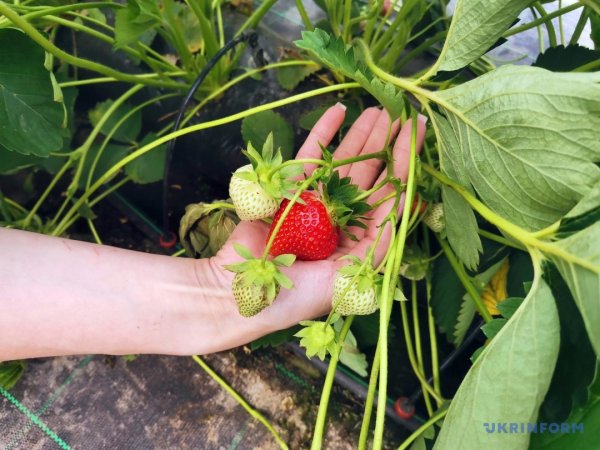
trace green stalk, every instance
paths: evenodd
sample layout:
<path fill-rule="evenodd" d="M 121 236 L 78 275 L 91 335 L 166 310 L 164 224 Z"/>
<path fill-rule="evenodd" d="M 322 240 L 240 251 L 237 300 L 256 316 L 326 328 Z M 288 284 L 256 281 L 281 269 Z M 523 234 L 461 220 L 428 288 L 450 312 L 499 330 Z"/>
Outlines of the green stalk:
<path fill-rule="evenodd" d="M 147 106 L 151 105 L 167 98 L 175 96 L 177 94 L 167 94 L 155 97 L 140 104 L 133 108 L 120 118 L 106 135 L 93 161 L 89 171 L 85 186 L 85 190 L 90 187 L 97 165 L 106 147 L 114 135 L 123 124 L 134 114 Z"/>
<path fill-rule="evenodd" d="M 177 22 L 174 11 L 174 4 L 173 0 L 163 0 L 162 2 L 164 14 L 165 22 L 164 22 L 168 29 L 171 37 L 171 44 L 175 47 L 183 65 L 189 72 L 193 72 L 196 70 L 193 57 L 186 44 L 180 29 L 180 26 Z"/>
<path fill-rule="evenodd" d="M 544 43 L 541 25 L 537 25 L 536 29 L 538 37 L 538 43 L 539 53 L 543 53 L 544 51 Z M 530 10 L 534 19 L 537 17 L 536 11 L 533 7 L 529 7 Z"/>
<path fill-rule="evenodd" d="M 89 202 L 89 207 L 91 208 L 97 204 L 100 201 L 118 189 L 123 185 L 128 182 L 133 180 L 128 176 L 127 176 L 117 182 L 106 189 L 100 194 Z M 66 227 L 66 229 L 70 228 L 81 216 L 77 213 L 71 218 Z M 62 206 L 57 216 L 64 210 L 64 208 L 69 202 L 65 201 Z M 50 228 L 53 224 L 52 222 L 48 228 Z"/>
<path fill-rule="evenodd" d="M 574 68 L 574 72 L 587 72 L 591 71 L 600 67 L 600 59 L 596 59 L 595 61 L 592 61 L 579 67 L 575 69 Z"/>
<path fill-rule="evenodd" d="M 264 16 L 277 1 L 278 0 L 265 0 L 251 15 L 238 30 L 235 35 L 237 37 L 244 31 L 249 28 L 255 28 Z"/>
<path fill-rule="evenodd" d="M 249 403 L 238 393 L 209 366 L 197 355 L 193 355 L 192 358 L 201 368 L 205 370 L 210 377 L 215 381 L 239 403 L 250 415 L 264 425 L 271 433 L 279 446 L 283 449 L 287 449 L 289 448 L 266 418 L 255 409 L 251 407 Z"/>
<path fill-rule="evenodd" d="M 428 268 L 425 276 L 428 319 L 429 337 L 430 341 L 432 373 L 434 390 L 442 396 L 439 367 L 438 350 L 436 327 L 433 315 L 433 310 L 431 306 L 431 291 L 432 287 L 431 272 Z M 426 254 L 431 254 L 431 251 L 429 237 L 429 232 L 424 232 L 424 245 Z M 437 403 L 438 409 L 441 405 L 441 403 Z"/>
<path fill-rule="evenodd" d="M 526 251 L 526 249 L 514 242 L 502 236 L 497 235 L 481 229 L 478 229 L 478 232 L 481 236 L 499 243 L 506 246 L 520 250 Z"/>
<path fill-rule="evenodd" d="M 36 29 L 19 15 L 14 12 L 5 2 L 0 1 L 0 14 L 4 15 L 27 35 L 44 49 L 56 57 L 73 66 L 97 72 L 106 76 L 115 78 L 121 81 L 131 83 L 159 87 L 171 88 L 184 91 L 188 89 L 187 85 L 174 82 L 161 81 L 148 78 L 142 78 L 117 71 L 107 66 L 85 59 L 76 57 L 65 52 L 53 44 L 47 39 Z"/>
<path fill-rule="evenodd" d="M 538 0 L 532 5 L 537 11 L 540 15 L 542 19 L 546 19 L 544 23 L 546 27 L 550 46 L 553 47 L 557 46 L 557 42 L 556 33 L 554 26 L 552 22 L 552 19 L 548 19 L 548 14 L 544 8 Z"/>
<path fill-rule="evenodd" d="M 68 20 L 52 15 L 45 15 L 44 19 L 57 24 L 89 35 L 99 40 L 115 46 L 117 42 L 113 38 L 92 28 L 86 26 L 72 20 Z M 131 56 L 148 62 L 146 57 L 143 53 L 128 46 L 124 46 L 120 50 Z M 161 61 L 157 61 L 155 62 L 170 70 L 174 68 L 174 66 L 168 65 Z M 26 18 L 26 15 L 21 17 Z"/>
<path fill-rule="evenodd" d="M 467 203 L 486 220 L 507 233 L 527 247 L 536 248 L 547 254 L 554 255 L 571 263 L 576 264 L 600 275 L 600 268 L 589 261 L 571 254 L 547 241 L 542 241 L 536 237 L 536 233 L 529 232 L 523 229 L 495 213 L 460 185 L 425 163 L 420 166 L 428 173 L 435 177 L 437 180 L 453 189 L 463 197 Z"/>
<path fill-rule="evenodd" d="M 577 44 L 579 40 L 587 22 L 589 18 L 590 12 L 589 8 L 584 7 L 579 18 L 570 40 L 569 45 Z M 578 6 L 582 6 L 579 3 Z"/>
<path fill-rule="evenodd" d="M 351 36 L 351 29 L 350 22 L 351 16 L 352 0 L 344 0 L 344 13 L 342 26 L 343 38 L 343 42 L 349 43 Z"/>
<path fill-rule="evenodd" d="M 370 420 L 372 415 L 373 406 L 375 395 L 380 364 L 380 342 L 378 341 L 372 365 L 369 382 L 367 394 L 365 401 L 365 406 L 359 439 L 358 450 L 365 450 L 367 443 L 370 424 Z"/>
<path fill-rule="evenodd" d="M 82 172 L 87 154 L 91 146 L 101 131 L 102 128 L 118 108 L 124 104 L 126 100 L 127 100 L 144 87 L 143 85 L 135 85 L 129 89 L 116 100 L 114 102 L 102 116 L 85 141 L 73 154 L 80 154 L 76 171 L 68 189 L 68 197 L 72 197 L 73 193 L 78 189 L 79 180 Z"/>
<path fill-rule="evenodd" d="M 111 77 L 98 77 L 94 78 L 79 80 L 75 80 L 66 82 L 62 82 L 58 83 L 59 87 L 63 88 L 76 87 L 85 85 L 115 82 L 121 81 Z M 160 76 L 160 74 L 154 73 L 149 73 L 145 74 L 136 75 L 141 78 L 155 78 Z M 178 71 L 176 72 L 168 72 L 161 74 L 168 76 L 182 76 L 187 73 L 182 71 Z"/>
<path fill-rule="evenodd" d="M 233 122 L 248 116 L 264 111 L 269 110 L 315 96 L 336 91 L 358 88 L 361 86 L 357 83 L 346 83 L 317 89 L 280 100 L 252 108 L 220 119 L 206 122 L 178 130 L 161 137 L 137 150 L 114 165 L 109 169 L 88 189 L 83 194 L 71 208 L 51 235 L 59 235 L 65 231 L 65 226 L 76 212 L 95 191 L 123 167 L 132 161 L 156 147 L 173 139 L 189 133 Z"/>
<path fill-rule="evenodd" d="M 87 218 L 86 220 L 89 228 L 96 243 L 100 245 L 103 245 L 103 243 L 99 236 L 99 235 L 91 219 Z"/>
<path fill-rule="evenodd" d="M 466 272 L 463 265 L 461 263 L 457 258 L 447 242 L 443 239 L 437 238 L 445 254 L 461 283 L 475 304 L 478 311 L 486 323 L 492 320 L 492 317 L 484 304 L 479 292 L 473 284 L 470 276 Z"/>
<path fill-rule="evenodd" d="M 417 285 L 415 280 L 411 280 L 411 297 L 412 317 L 414 334 L 414 338 L 416 354 L 416 361 L 419 372 L 423 374 L 424 378 L 426 374 L 424 363 L 423 361 L 420 325 L 418 314 L 417 293 Z M 433 415 L 433 411 L 429 394 L 425 386 L 422 384 L 423 397 L 429 416 Z"/>
<path fill-rule="evenodd" d="M 436 392 L 427 381 L 424 374 L 420 369 L 416 359 L 413 345 L 410 334 L 408 315 L 406 308 L 406 301 L 399 301 L 400 306 L 404 337 L 405 339 L 409 361 L 414 373 L 420 382 L 423 389 L 423 393 L 427 392 L 439 403 L 443 402 L 441 395 Z"/>
<path fill-rule="evenodd" d="M 522 32 L 535 27 L 548 21 L 572 11 L 582 7 L 583 5 L 579 3 L 575 3 L 547 14 L 545 17 L 539 18 L 527 23 L 517 27 L 514 27 L 506 31 L 506 32 L 501 36 L 505 38 Z"/>
<path fill-rule="evenodd" d="M 350 316 L 345 319 L 337 342 L 336 343 L 334 351 L 331 356 L 321 396 L 311 447 L 311 450 L 321 450 L 329 400 L 335 376 L 336 369 L 342 347 L 353 320 L 355 316 Z"/>
<path fill-rule="evenodd" d="M 371 46 L 373 43 L 373 33 L 377 22 L 379 18 L 379 11 L 381 11 L 383 4 L 383 0 L 371 0 L 369 8 L 371 9 L 370 15 L 367 23 L 363 38 Z"/>
<path fill-rule="evenodd" d="M 84 9 L 101 8 L 99 7 L 123 8 L 124 6 L 120 4 L 111 2 L 90 2 L 88 3 L 79 3 L 53 7 L 49 7 L 45 6 L 40 8 L 36 8 L 20 7 L 16 5 L 12 5 L 15 10 L 21 11 L 25 12 L 22 17 L 27 20 L 34 19 L 34 18 L 43 17 L 48 14 L 54 15 L 72 11 L 76 11 Z M 8 19 L 4 18 L 0 20 L 0 27 L 3 27 L 10 22 Z"/>
<path fill-rule="evenodd" d="M 240 82 L 257 74 L 264 71 L 275 68 L 303 65 L 319 65 L 312 61 L 294 60 L 292 61 L 284 61 L 270 64 L 251 70 L 249 70 L 219 87 L 208 95 L 192 109 L 182 121 L 180 126 L 183 126 L 188 123 L 195 114 L 211 100 L 221 95 L 221 94 Z M 169 125 L 157 133 L 160 136 L 169 130 L 173 125 Z"/>
<path fill-rule="evenodd" d="M 393 292 L 397 282 L 408 229 L 408 223 L 416 186 L 416 139 L 417 125 L 416 114 L 413 110 L 412 121 L 409 166 L 406 195 L 402 218 L 395 245 L 395 252 L 387 262 L 382 293 L 379 336 L 381 343 L 381 355 L 379 379 L 378 401 L 373 449 L 378 450 L 382 448 L 386 404 L 388 369 L 388 354 L 387 350 L 389 317 L 391 313 L 391 303 L 393 299 Z M 393 275 L 394 281 L 389 280 Z"/>
<path fill-rule="evenodd" d="M 559 23 L 559 31 L 560 35 L 561 45 L 565 46 L 565 37 L 563 23 L 563 17 L 562 15 L 558 17 Z M 562 0 L 558 0 L 558 9 L 562 9 Z"/>
<path fill-rule="evenodd" d="M 436 423 L 445 417 L 449 409 L 445 409 L 438 412 L 416 430 L 399 446 L 397 450 L 404 450 L 408 449 L 409 445 L 411 444 L 420 436 L 432 425 Z"/>
<path fill-rule="evenodd" d="M 168 70 L 175 70 L 179 69 L 178 67 L 157 51 L 151 47 L 141 42 L 136 42 L 135 45 L 144 52 L 141 59 L 149 65 L 155 64 L 149 62 L 152 60 L 146 57 L 146 53 L 154 58 L 156 63 L 160 64 Z M 114 27 L 100 21 L 89 16 L 74 12 L 67 13 L 68 14 L 83 21 L 88 22 L 99 28 L 102 28 L 108 31 L 114 35 L 115 31 Z"/>
<path fill-rule="evenodd" d="M 33 207 L 24 219 L 22 225 L 22 229 L 27 229 L 29 226 L 32 219 L 47 197 L 57 183 L 71 166 L 74 160 L 68 159 L 63 165 L 60 169 L 55 175 L 47 187 L 42 194 L 37 200 Z"/>
<path fill-rule="evenodd" d="M 307 31 L 313 31 L 314 27 L 311 21 L 303 4 L 302 0 L 295 0 L 295 4 L 297 8 L 299 14 L 303 22 L 304 26 Z"/>

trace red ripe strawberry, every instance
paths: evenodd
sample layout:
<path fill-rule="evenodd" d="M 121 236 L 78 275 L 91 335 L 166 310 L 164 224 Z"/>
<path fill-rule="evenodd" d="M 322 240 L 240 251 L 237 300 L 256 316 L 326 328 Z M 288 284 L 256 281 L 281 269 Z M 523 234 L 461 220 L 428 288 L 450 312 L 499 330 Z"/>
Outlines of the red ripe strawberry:
<path fill-rule="evenodd" d="M 333 221 L 327 207 L 314 192 L 305 191 L 300 196 L 304 203 L 295 203 L 286 217 L 273 242 L 270 253 L 275 256 L 282 254 L 295 254 L 299 260 L 319 260 L 328 258 L 335 250 L 338 244 L 340 229 Z M 286 207 L 289 203 L 289 199 L 284 199 L 274 218 L 267 240 L 269 240 L 273 230 Z"/>

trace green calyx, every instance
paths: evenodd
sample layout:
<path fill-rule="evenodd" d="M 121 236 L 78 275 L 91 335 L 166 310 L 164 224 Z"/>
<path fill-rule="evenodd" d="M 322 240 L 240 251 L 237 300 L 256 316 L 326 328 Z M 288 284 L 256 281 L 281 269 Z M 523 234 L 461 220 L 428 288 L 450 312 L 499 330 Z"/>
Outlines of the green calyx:
<path fill-rule="evenodd" d="M 280 286 L 290 290 L 293 286 L 292 281 L 278 269 L 282 266 L 290 267 L 295 260 L 295 255 L 288 254 L 280 255 L 269 261 L 254 257 L 249 249 L 239 244 L 234 244 L 234 248 L 238 254 L 246 260 L 242 262 L 224 266 L 225 269 L 235 273 L 241 274 L 241 280 L 243 285 L 249 287 L 253 285 L 263 287 L 267 301 L 269 305 L 275 300 Z"/>
<path fill-rule="evenodd" d="M 248 158 L 252 165 L 253 170 L 246 172 L 239 172 L 234 175 L 246 180 L 256 182 L 271 196 L 278 199 L 292 197 L 291 192 L 297 188 L 297 183 L 292 179 L 303 172 L 302 166 L 296 165 L 282 166 L 283 159 L 280 148 L 275 152 L 273 146 L 273 135 L 271 132 L 267 138 L 260 153 L 248 142 L 247 149 L 242 151 Z"/>
<path fill-rule="evenodd" d="M 301 338 L 300 345 L 306 349 L 307 358 L 308 357 L 318 356 L 323 361 L 329 351 L 330 355 L 335 349 L 335 332 L 332 326 L 325 322 L 319 321 L 302 321 L 300 323 L 304 328 L 294 335 Z"/>
<path fill-rule="evenodd" d="M 372 268 L 371 264 L 365 264 L 357 257 L 353 256 L 348 259 L 352 259 L 352 263 L 338 270 L 338 275 L 353 279 L 352 285 L 348 286 L 356 286 L 357 291 L 361 293 L 373 288 L 377 290 L 381 286 L 383 278 L 376 270 Z"/>
<path fill-rule="evenodd" d="M 362 192 L 357 185 L 351 183 L 351 179 L 348 177 L 340 178 L 338 171 L 333 171 L 322 179 L 321 192 L 322 199 L 327 207 L 335 225 L 339 226 L 351 239 L 356 240 L 355 236 L 347 232 L 346 228 L 350 226 L 356 226 L 364 229 L 368 228 L 363 221 L 368 219 L 365 215 L 371 208 L 365 200 L 357 200 Z"/>

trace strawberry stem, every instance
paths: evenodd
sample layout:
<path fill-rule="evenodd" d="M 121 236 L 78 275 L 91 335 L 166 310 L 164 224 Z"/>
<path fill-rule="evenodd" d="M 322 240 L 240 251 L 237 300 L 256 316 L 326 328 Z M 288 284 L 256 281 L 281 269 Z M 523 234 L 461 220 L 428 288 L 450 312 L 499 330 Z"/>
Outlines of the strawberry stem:
<path fill-rule="evenodd" d="M 355 202 L 363 200 L 369 197 L 375 192 L 384 187 L 385 187 L 390 180 L 390 176 L 386 176 L 382 181 L 371 188 L 371 189 L 364 191 L 353 199 L 352 202 Z"/>
<path fill-rule="evenodd" d="M 311 446 L 311 450 L 320 450 L 322 447 L 322 443 L 325 425 L 325 421 L 327 416 L 327 408 L 335 376 L 337 364 L 339 360 L 339 356 L 347 334 L 350 329 L 354 316 L 349 316 L 344 322 L 337 341 L 335 345 L 335 349 L 331 356 L 320 400 L 313 438 Z"/>

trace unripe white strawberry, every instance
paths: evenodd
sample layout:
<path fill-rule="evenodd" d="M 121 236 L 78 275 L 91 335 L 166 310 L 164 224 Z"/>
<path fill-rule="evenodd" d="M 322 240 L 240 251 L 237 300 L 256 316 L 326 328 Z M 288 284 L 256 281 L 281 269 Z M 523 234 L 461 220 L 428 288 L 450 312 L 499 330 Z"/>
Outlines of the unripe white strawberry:
<path fill-rule="evenodd" d="M 237 273 L 234 278 L 232 284 L 232 293 L 237 304 L 240 315 L 246 317 L 250 317 L 257 314 L 273 302 L 269 300 L 268 287 L 260 283 L 253 283 L 249 284 L 244 281 L 244 275 L 241 273 Z M 278 294 L 280 289 L 279 285 L 275 285 L 275 298 Z"/>
<path fill-rule="evenodd" d="M 288 254 L 280 255 L 270 261 L 266 261 L 261 258 L 255 258 L 250 250 L 238 244 L 234 244 L 234 249 L 245 260 L 239 263 L 223 266 L 228 270 L 236 273 L 232 281 L 232 293 L 241 315 L 245 317 L 252 317 L 274 302 L 282 286 L 290 290 L 293 286 L 292 281 L 278 269 L 282 266 L 288 267 L 295 261 L 295 256 Z"/>
<path fill-rule="evenodd" d="M 250 174 L 254 172 L 251 163 L 236 170 L 231 179 L 229 187 L 229 194 L 235 207 L 236 212 L 240 219 L 248 221 L 261 219 L 271 217 L 277 210 L 279 206 L 279 201 L 263 189 L 257 180 L 253 181 L 237 176 L 246 173 Z"/>
<path fill-rule="evenodd" d="M 334 282 L 334 290 L 332 302 L 332 307 L 335 308 L 335 312 L 345 316 L 350 315 L 367 315 L 376 311 L 379 307 L 375 289 L 373 282 L 368 283 L 363 283 L 367 285 L 362 287 L 363 282 L 355 280 L 355 282 L 350 285 L 354 277 L 338 273 Z M 358 276 L 359 280 L 364 278 Z"/>
<path fill-rule="evenodd" d="M 431 209 L 427 212 L 422 221 L 434 232 L 439 233 L 445 228 L 443 205 L 442 203 L 437 203 L 432 205 Z"/>

